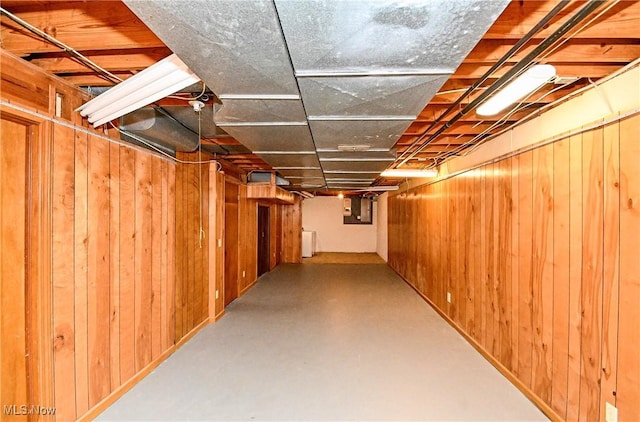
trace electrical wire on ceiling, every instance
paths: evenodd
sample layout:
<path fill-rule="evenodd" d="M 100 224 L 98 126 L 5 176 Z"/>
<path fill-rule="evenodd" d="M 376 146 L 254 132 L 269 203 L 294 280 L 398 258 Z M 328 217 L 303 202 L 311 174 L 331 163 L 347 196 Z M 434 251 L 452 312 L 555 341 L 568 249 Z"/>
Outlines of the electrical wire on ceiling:
<path fill-rule="evenodd" d="M 474 151 L 482 144 L 497 134 L 490 134 L 488 132 L 505 124 L 508 122 L 508 118 L 517 112 L 525 109 L 530 105 L 527 102 L 528 97 L 523 99 L 508 113 L 482 132 L 452 151 L 445 152 L 443 157 L 439 156 L 435 157 L 440 162 L 454 156 L 465 156 Z M 579 26 L 574 27 L 565 37 L 560 38 L 545 51 L 535 62 L 540 63 L 567 42 L 585 29 L 615 6 L 621 0 L 617 0 L 607 4 L 607 6 L 590 19 Z M 533 103 L 539 102 L 546 97 L 574 83 L 576 81 L 571 81 L 549 91 L 534 100 Z M 521 119 L 522 122 L 529 120 L 539 110 L 537 110 Z M 589 83 L 599 90 L 599 87 L 588 78 Z M 611 110 L 611 106 L 608 102 L 608 99 L 604 100 Z M 481 120 L 478 124 L 485 122 Z M 529 97 L 534 94 L 532 92 Z"/>
<path fill-rule="evenodd" d="M 423 133 L 402 152 L 398 160 L 403 160 L 399 165 L 404 164 L 419 152 L 421 145 L 426 145 L 432 138 L 428 140 L 423 144 L 419 145 L 431 129 L 435 128 L 438 124 L 467 98 L 498 69 L 519 51 L 559 13 L 570 1 L 565 0 L 560 2 L 522 38 L 473 84 L 430 125 L 423 131 Z M 469 108 L 469 103 L 464 109 L 457 114 L 458 115 Z M 409 151 L 418 145 L 418 149 L 414 152 Z M 408 152 L 409 156 L 404 158 Z"/>
<path fill-rule="evenodd" d="M 550 49 L 554 50 L 567 41 L 577 33 L 585 28 L 605 12 L 616 4 L 611 4 L 582 26 L 577 26 L 603 4 L 604 0 L 595 0 L 588 3 L 545 39 L 519 62 L 501 77 L 490 87 L 466 106 L 452 118 L 441 126 L 437 131 L 422 142 L 427 136 L 428 131 L 435 127 L 443 118 L 448 113 L 473 91 L 474 86 L 479 85 L 478 81 L 464 94 L 425 130 L 424 134 L 418 137 L 401 155 L 396 162 L 402 160 L 397 166 L 405 164 L 462 117 L 475 108 L 493 93 L 501 88 L 532 64 L 540 61 L 543 54 L 547 54 Z M 541 21 L 533 28 L 539 30 L 540 24 L 551 19 L 555 11 L 556 15 L 566 2 L 559 4 Z M 481 79 L 488 77 L 488 73 L 495 71 L 496 65 L 502 65 L 505 61 L 502 57 Z M 528 39 L 533 36 L 533 29 L 524 37 Z M 415 150 L 406 155 L 414 146 L 418 146 Z M 484 142 L 491 137 L 488 136 L 480 141 Z"/>
<path fill-rule="evenodd" d="M 70 55 L 70 57 L 98 74 L 98 75 L 110 82 L 117 83 L 124 81 L 122 79 L 98 65 L 90 59 L 71 47 L 59 40 L 27 22 L 3 8 L 0 6 L 0 13 L 4 15 L 30 32 L 62 50 Z"/>
<path fill-rule="evenodd" d="M 217 171 L 222 171 L 222 165 L 216 160 L 210 160 L 188 161 L 181 160 L 177 158 L 157 147 L 151 143 L 147 140 L 131 132 L 122 129 L 118 127 L 111 122 L 109 122 L 110 126 L 115 129 L 119 133 L 124 134 L 132 138 L 148 147 L 152 149 L 156 152 L 170 159 L 171 161 L 182 164 L 203 164 L 216 163 L 218 166 Z"/>

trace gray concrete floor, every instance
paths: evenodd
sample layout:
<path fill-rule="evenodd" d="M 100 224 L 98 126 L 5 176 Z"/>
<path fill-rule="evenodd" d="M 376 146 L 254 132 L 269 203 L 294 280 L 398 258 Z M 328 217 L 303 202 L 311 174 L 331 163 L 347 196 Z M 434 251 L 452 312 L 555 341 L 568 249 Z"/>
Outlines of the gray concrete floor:
<path fill-rule="evenodd" d="M 262 277 L 250 291 L 227 308 L 227 313 L 220 321 L 205 328 L 100 416 L 101 421 L 138 420 L 316 420 L 320 421 L 367 420 L 441 420 L 480 421 L 547 420 L 544 415 L 473 348 L 386 265 L 300 264 L 280 266 Z"/>

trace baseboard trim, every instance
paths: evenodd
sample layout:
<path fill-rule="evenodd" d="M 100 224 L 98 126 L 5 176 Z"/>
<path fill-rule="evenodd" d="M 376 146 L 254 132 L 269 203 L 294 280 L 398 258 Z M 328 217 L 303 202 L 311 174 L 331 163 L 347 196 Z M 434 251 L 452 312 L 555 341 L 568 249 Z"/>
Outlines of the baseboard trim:
<path fill-rule="evenodd" d="M 148 375 L 170 356 L 198 333 L 203 328 L 211 323 L 210 319 L 205 319 L 185 336 L 141 370 L 98 403 L 86 413 L 76 420 L 83 422 L 93 420 L 103 412 L 116 401 L 135 386 L 139 382 Z"/>
<path fill-rule="evenodd" d="M 394 268 L 389 265 L 391 269 L 425 301 L 450 325 L 488 361 L 506 378 L 517 388 L 541 411 L 554 422 L 563 422 L 564 420 L 546 403 L 541 399 L 527 386 L 521 381 L 508 369 L 492 355 L 481 346 L 478 342 L 459 326 L 443 311 L 430 299 L 420 291 L 410 282 Z"/>
<path fill-rule="evenodd" d="M 258 280 L 256 279 L 249 284 L 243 289 L 238 293 L 238 298 L 242 296 L 243 295 L 256 284 Z"/>
<path fill-rule="evenodd" d="M 212 323 L 219 321 L 225 314 L 224 308 L 223 310 L 212 318 L 209 319 L 209 322 Z"/>

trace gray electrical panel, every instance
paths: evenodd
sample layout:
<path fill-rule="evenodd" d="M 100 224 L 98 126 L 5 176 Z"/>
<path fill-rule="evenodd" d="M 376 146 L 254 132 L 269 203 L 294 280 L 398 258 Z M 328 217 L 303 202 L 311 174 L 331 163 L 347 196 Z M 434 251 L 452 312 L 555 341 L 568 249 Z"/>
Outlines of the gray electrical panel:
<path fill-rule="evenodd" d="M 344 199 L 343 216 L 343 224 L 372 224 L 373 220 L 373 199 L 359 196 L 352 196 Z"/>

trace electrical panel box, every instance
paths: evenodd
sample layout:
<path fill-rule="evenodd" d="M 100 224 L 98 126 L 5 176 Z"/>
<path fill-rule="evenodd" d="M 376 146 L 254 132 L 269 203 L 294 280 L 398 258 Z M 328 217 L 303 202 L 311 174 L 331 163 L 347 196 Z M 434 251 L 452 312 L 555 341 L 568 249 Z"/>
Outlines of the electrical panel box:
<path fill-rule="evenodd" d="M 344 198 L 343 217 L 343 224 L 373 224 L 373 199 L 359 196 L 352 196 L 348 198 Z M 348 202 L 349 207 L 346 206 Z"/>

